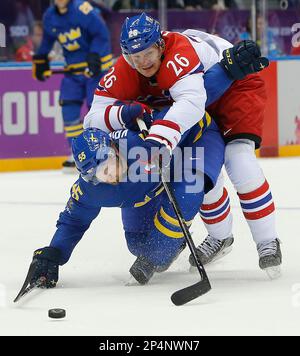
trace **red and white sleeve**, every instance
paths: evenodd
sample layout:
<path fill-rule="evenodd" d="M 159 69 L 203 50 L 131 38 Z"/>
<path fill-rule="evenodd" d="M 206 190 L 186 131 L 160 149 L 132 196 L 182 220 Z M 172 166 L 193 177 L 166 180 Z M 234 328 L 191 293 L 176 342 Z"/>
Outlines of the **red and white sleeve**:
<path fill-rule="evenodd" d="M 181 134 L 179 125 L 174 122 L 168 120 L 162 119 L 164 120 L 156 120 L 152 125 L 146 140 L 153 140 L 168 147 L 172 151 L 178 144 L 181 138 Z"/>
<path fill-rule="evenodd" d="M 102 96 L 95 96 L 91 107 L 84 119 L 84 123 L 83 127 L 86 128 L 93 127 L 98 128 L 106 132 L 112 132 L 124 128 L 124 124 L 121 118 L 121 114 L 122 106 L 115 106 L 114 103 L 118 100 L 114 98 L 110 98 Z"/>

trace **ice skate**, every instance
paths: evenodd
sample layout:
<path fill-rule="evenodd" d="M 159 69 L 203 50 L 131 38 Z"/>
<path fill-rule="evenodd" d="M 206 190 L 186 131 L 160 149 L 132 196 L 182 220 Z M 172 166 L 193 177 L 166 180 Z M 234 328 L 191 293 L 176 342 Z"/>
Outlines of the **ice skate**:
<path fill-rule="evenodd" d="M 281 271 L 282 255 L 280 246 L 280 242 L 279 238 L 274 240 L 260 243 L 257 245 L 257 249 L 259 256 L 259 267 L 266 272 L 268 276 L 271 280 L 279 278 L 281 275 Z"/>
<path fill-rule="evenodd" d="M 130 280 L 125 284 L 128 286 L 136 284 L 137 281 L 139 285 L 143 285 L 147 284 L 153 275 L 156 270 L 156 269 L 155 265 L 144 257 L 145 256 L 139 256 L 135 261 L 131 267 L 129 271 L 131 275 L 131 276 Z"/>
<path fill-rule="evenodd" d="M 197 247 L 197 255 L 203 265 L 208 264 L 227 255 L 232 250 L 232 246 L 234 239 L 232 235 L 227 238 L 223 240 L 219 240 L 212 237 L 212 236 L 208 235 L 206 239 Z M 196 267 L 194 259 L 190 254 L 189 261 L 191 265 L 190 271 L 194 271 L 195 267 Z"/>

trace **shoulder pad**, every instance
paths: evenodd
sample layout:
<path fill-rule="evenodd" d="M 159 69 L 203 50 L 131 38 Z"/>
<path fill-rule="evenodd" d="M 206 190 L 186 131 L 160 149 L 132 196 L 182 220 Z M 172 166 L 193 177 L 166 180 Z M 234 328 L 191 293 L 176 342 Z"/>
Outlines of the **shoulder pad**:
<path fill-rule="evenodd" d="M 192 45 L 189 41 L 184 35 L 177 33 L 168 32 L 163 34 L 166 44 L 166 48 L 164 54 L 164 58 L 161 67 L 157 76 L 160 86 L 164 89 L 168 89 L 172 87 L 178 80 L 188 75 L 198 71 L 201 66 L 200 59 Z"/>
<path fill-rule="evenodd" d="M 92 12 L 94 8 L 93 7 L 88 1 L 83 1 L 85 2 L 78 2 L 76 5 L 76 9 L 80 12 L 85 15 L 87 15 L 91 12 Z"/>

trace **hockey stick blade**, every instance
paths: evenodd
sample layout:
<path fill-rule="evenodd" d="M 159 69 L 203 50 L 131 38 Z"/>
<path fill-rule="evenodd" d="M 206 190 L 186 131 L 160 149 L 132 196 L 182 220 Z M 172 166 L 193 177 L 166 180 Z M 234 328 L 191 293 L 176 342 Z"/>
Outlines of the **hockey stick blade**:
<path fill-rule="evenodd" d="M 34 274 L 36 266 L 35 267 L 36 261 L 32 261 L 29 267 L 29 269 L 26 276 L 25 280 L 22 287 L 17 296 L 14 300 L 14 302 L 18 301 L 23 294 L 23 293 L 26 289 L 30 282 Z"/>
<path fill-rule="evenodd" d="M 209 280 L 206 278 L 197 283 L 177 291 L 173 293 L 171 297 L 171 301 L 177 306 L 180 306 L 185 304 L 199 297 L 200 296 L 205 294 L 211 290 L 211 286 Z"/>
<path fill-rule="evenodd" d="M 33 291 L 34 290 L 40 287 L 43 283 L 42 281 L 38 281 L 35 283 L 31 284 L 20 294 L 15 298 L 14 303 L 15 303 L 25 296 L 26 295 Z"/>

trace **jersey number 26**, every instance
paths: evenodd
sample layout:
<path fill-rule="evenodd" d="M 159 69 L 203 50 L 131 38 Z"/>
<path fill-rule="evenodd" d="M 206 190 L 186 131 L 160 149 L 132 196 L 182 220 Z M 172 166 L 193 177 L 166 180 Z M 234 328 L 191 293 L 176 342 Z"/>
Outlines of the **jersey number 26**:
<path fill-rule="evenodd" d="M 188 67 L 190 63 L 188 59 L 185 57 L 178 57 L 181 55 L 178 53 L 174 56 L 174 60 L 176 61 L 168 61 L 166 65 L 168 69 L 170 66 L 174 69 L 176 76 L 179 76 L 183 69 L 182 67 Z"/>

